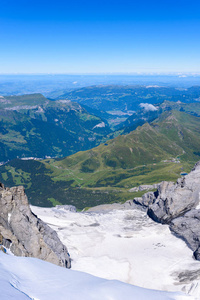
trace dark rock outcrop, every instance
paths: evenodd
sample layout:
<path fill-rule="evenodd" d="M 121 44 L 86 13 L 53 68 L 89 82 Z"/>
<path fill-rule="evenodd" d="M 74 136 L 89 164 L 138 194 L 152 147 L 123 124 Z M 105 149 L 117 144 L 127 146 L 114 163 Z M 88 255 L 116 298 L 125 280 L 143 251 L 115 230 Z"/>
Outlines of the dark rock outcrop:
<path fill-rule="evenodd" d="M 145 211 L 149 206 L 149 205 L 153 203 L 155 199 L 155 193 L 153 192 L 147 192 L 149 193 L 145 193 L 142 197 L 137 197 L 133 199 L 133 203 L 141 206 Z"/>
<path fill-rule="evenodd" d="M 62 209 L 66 211 L 77 212 L 77 210 L 75 206 L 71 205 L 56 205 L 56 207 L 54 208 L 58 209 L 56 208 Z"/>
<path fill-rule="evenodd" d="M 198 260 L 200 260 L 200 210 L 194 209 L 193 209 L 188 212 L 183 215 L 183 216 L 176 218 L 169 224 L 170 226 L 170 230 L 178 237 L 182 238 L 187 244 L 194 252 L 194 257 Z"/>
<path fill-rule="evenodd" d="M 22 186 L 9 188 L 5 188 L 1 183 L 0 188 L 0 242 L 15 255 L 20 256 L 25 256 L 34 257 L 65 267 L 70 268 L 70 258 L 66 247 L 62 244 L 57 235 L 57 233 L 35 215 L 30 209 L 27 197 Z"/>
<path fill-rule="evenodd" d="M 142 197 L 136 198 L 132 201 L 136 204 L 142 206 L 147 209 L 148 214 L 154 221 L 162 223 L 169 223 L 175 218 L 184 215 L 185 213 L 198 205 L 200 200 L 199 198 L 200 188 L 200 162 L 195 165 L 193 170 L 186 176 L 178 179 L 176 183 L 163 181 L 158 186 L 158 191 L 154 192 L 145 193 Z"/>
<path fill-rule="evenodd" d="M 131 192 L 146 191 L 150 190 L 157 189 L 160 183 L 156 183 L 158 184 L 148 185 L 141 185 L 137 187 L 132 188 L 128 191 Z"/>
<path fill-rule="evenodd" d="M 158 189 L 158 194 L 155 198 L 152 204 L 149 205 L 148 214 L 151 218 L 158 222 L 164 223 L 168 223 L 175 218 L 182 215 L 199 204 L 199 199 L 200 185 L 199 186 L 200 179 L 200 170 L 198 170 L 198 177 L 195 171 L 191 173 L 185 177 L 178 180 L 176 184 L 169 182 L 162 182 Z"/>

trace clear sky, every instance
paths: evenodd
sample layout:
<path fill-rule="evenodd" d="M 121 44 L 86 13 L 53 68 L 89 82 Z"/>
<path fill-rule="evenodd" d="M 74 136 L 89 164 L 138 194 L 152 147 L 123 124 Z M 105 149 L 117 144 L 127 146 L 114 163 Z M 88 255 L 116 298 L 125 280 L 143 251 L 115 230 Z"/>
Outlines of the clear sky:
<path fill-rule="evenodd" d="M 151 0 L 122 0 L 118 1 L 108 0 L 64 0 L 56 0 L 52 1 L 40 0 L 0 0 L 0 73 L 105 73 L 116 73 L 140 72 L 144 73 L 175 72 L 191 72 L 200 73 L 200 0 Z"/>

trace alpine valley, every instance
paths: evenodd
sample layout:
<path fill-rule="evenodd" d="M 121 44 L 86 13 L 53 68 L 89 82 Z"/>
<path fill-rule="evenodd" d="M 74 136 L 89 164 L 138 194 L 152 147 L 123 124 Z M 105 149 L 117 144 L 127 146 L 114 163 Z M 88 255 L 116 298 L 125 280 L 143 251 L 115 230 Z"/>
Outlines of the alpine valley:
<path fill-rule="evenodd" d="M 169 87 L 129 85 L 93 85 L 70 90 L 50 91 L 48 98 L 39 93 L 13 96 L 9 94 L 0 96 L 0 135 L 1 139 L 0 164 L 0 267 L 0 296 L 3 300 L 12 299 L 79 299 L 90 300 L 111 299 L 118 300 L 125 299 L 150 300 L 187 299 L 198 300 L 200 296 L 199 280 L 200 276 L 199 194 L 200 160 L 200 87 Z"/>

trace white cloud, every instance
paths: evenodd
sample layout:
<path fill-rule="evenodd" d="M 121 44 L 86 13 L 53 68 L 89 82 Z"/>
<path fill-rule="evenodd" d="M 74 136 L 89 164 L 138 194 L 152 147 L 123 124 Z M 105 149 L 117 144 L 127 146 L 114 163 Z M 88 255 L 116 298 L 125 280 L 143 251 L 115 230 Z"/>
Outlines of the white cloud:
<path fill-rule="evenodd" d="M 157 109 L 154 105 L 147 103 L 140 103 L 140 105 L 139 105 L 142 109 L 143 107 L 145 111 L 156 111 Z"/>
<path fill-rule="evenodd" d="M 177 77 L 182 78 L 186 78 L 187 76 L 183 74 L 184 75 L 180 75 Z"/>

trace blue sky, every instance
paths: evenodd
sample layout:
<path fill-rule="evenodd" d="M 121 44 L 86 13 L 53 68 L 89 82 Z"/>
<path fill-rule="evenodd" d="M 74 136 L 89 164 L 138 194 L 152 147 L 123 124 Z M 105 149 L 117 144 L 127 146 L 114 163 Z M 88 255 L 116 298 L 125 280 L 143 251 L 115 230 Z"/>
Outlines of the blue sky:
<path fill-rule="evenodd" d="M 0 0 L 0 73 L 111 73 L 152 73 L 189 72 L 200 73 L 200 1 L 187 0 L 137 1 L 133 0 L 113 1 L 96 0 L 92 1 L 63 1 L 59 0 L 55 1 L 37 0 L 33 1 L 15 0 Z"/>

